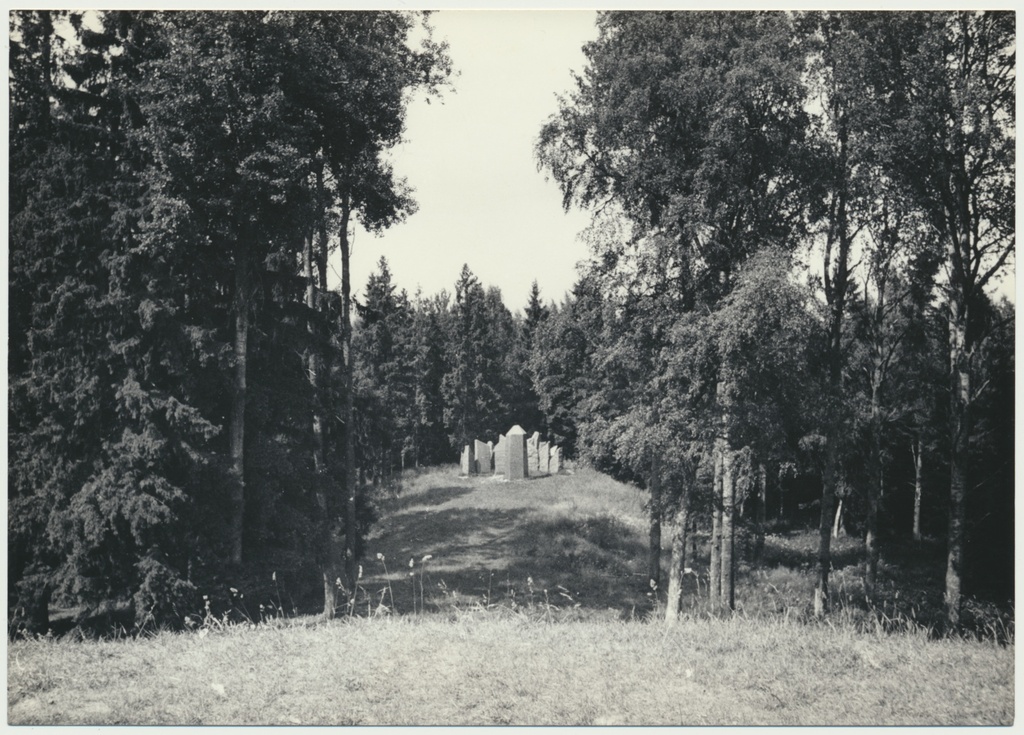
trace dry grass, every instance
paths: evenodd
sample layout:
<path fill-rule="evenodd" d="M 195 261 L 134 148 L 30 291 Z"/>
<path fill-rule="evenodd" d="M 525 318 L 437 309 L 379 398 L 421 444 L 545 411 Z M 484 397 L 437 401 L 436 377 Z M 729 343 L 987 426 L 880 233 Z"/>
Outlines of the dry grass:
<path fill-rule="evenodd" d="M 656 624 L 604 622 L 540 624 L 528 617 L 466 612 L 454 621 L 435 616 L 344 620 L 310 626 L 238 628 L 212 634 L 162 634 L 151 639 L 85 643 L 25 641 L 12 644 L 8 653 L 8 719 L 11 724 L 338 725 L 979 725 L 1011 724 L 1013 717 L 1013 649 L 956 640 L 928 641 L 922 636 L 863 635 L 842 629 L 765 620 L 691 621 L 668 630 Z"/>

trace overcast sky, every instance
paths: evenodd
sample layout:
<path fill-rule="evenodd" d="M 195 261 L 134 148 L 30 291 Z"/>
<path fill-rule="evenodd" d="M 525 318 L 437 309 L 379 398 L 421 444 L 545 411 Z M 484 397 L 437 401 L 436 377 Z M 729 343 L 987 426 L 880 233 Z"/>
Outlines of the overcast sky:
<path fill-rule="evenodd" d="M 447 288 L 450 294 L 465 262 L 485 286 L 499 286 L 507 306 L 514 312 L 526 304 L 532 280 L 537 279 L 543 299 L 560 301 L 576 280 L 575 264 L 587 255 L 576 234 L 589 224 L 589 215 L 576 211 L 564 214 L 557 185 L 536 169 L 533 148 L 542 123 L 557 110 L 556 94 L 571 90 L 571 70 L 582 71 L 584 61 L 581 46 L 596 37 L 595 12 L 579 10 L 446 10 L 432 16 L 436 39 L 447 39 L 456 72 L 453 89 L 428 104 L 417 98 L 408 108 L 406 142 L 392 152 L 396 170 L 415 190 L 418 212 L 378 237 L 357 230 L 351 263 L 354 290 L 360 293 L 382 254 L 387 258 L 396 284 L 413 295 L 419 285 L 426 296 Z"/>

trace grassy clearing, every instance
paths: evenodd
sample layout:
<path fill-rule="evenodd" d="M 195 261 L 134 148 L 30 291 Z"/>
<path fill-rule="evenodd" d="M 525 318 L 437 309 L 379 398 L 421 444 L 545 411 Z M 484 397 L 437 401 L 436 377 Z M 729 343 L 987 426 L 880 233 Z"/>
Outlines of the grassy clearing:
<path fill-rule="evenodd" d="M 684 620 L 667 630 L 646 580 L 646 522 L 642 493 L 591 471 L 506 484 L 487 478 L 459 478 L 453 468 L 419 474 L 388 504 L 369 544 L 356 616 L 326 623 L 301 616 L 257 626 L 235 625 L 116 641 L 28 640 L 12 642 L 8 650 L 8 721 L 13 724 L 250 725 L 1003 725 L 1013 723 L 1014 652 L 1012 610 L 985 642 L 950 639 L 932 640 L 915 615 L 929 609 L 941 584 L 941 556 L 926 548 L 885 550 L 880 578 L 888 593 L 877 610 L 863 605 L 863 544 L 852 538 L 836 539 L 832 614 L 823 622 L 811 621 L 808 609 L 816 548 L 816 532 L 780 529 L 767 537 L 762 565 L 739 565 L 736 613 L 728 620 L 707 613 L 705 581 L 688 580 Z M 707 575 L 706 538 L 699 537 L 694 570 Z"/>
<path fill-rule="evenodd" d="M 363 612 L 380 601 L 402 613 L 410 612 L 424 600 L 426 611 L 449 612 L 475 604 L 486 608 L 501 604 L 516 608 L 547 599 L 550 604 L 577 611 L 576 618 L 626 618 L 646 614 L 654 606 L 646 585 L 646 524 L 641 493 L 598 473 L 584 470 L 572 475 L 541 477 L 511 483 L 488 477 L 460 478 L 455 469 L 432 471 L 409 480 L 399 497 L 385 507 L 367 545 L 363 585 L 367 597 L 357 607 Z"/>
<path fill-rule="evenodd" d="M 1004 725 L 1013 722 L 1013 649 L 955 640 L 927 641 L 923 636 L 862 635 L 846 629 L 762 620 L 694 621 L 668 630 L 656 624 L 601 622 L 541 624 L 529 617 L 466 612 L 453 621 L 434 616 L 343 620 L 311 626 L 236 628 L 206 635 L 165 633 L 148 640 L 71 643 L 22 640 L 10 646 L 8 658 L 8 719 L 11 724 L 252 725 L 729 725 Z"/>

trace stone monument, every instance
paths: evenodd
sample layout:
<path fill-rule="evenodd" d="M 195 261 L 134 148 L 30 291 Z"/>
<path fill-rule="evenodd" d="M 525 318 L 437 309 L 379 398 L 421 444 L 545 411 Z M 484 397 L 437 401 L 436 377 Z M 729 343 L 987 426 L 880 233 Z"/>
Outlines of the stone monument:
<path fill-rule="evenodd" d="M 527 441 L 525 432 L 518 424 L 508 431 L 505 444 L 506 466 L 505 477 L 509 480 L 525 479 L 529 477 L 527 449 Z"/>
<path fill-rule="evenodd" d="M 476 471 L 480 474 L 490 474 L 493 470 L 490 446 L 478 440 L 474 440 L 474 451 L 476 462 Z"/>
<path fill-rule="evenodd" d="M 505 435 L 499 435 L 499 439 L 493 453 L 495 473 L 500 474 L 506 474 L 507 470 L 507 444 Z"/>

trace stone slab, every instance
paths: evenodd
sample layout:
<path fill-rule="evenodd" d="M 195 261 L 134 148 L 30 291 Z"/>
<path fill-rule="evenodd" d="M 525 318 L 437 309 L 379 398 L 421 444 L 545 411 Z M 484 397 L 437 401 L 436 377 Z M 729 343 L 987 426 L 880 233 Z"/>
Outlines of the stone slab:
<path fill-rule="evenodd" d="M 499 435 L 499 439 L 497 444 L 494 448 L 493 455 L 494 461 L 495 473 L 500 474 L 505 474 L 507 469 L 507 449 L 506 440 L 504 435 Z"/>
<path fill-rule="evenodd" d="M 489 474 L 493 472 L 491 449 L 488 445 L 479 440 L 474 440 L 474 451 L 476 462 L 476 470 L 478 474 Z"/>
<path fill-rule="evenodd" d="M 517 425 L 511 428 L 506 436 L 506 470 L 505 475 L 508 480 L 525 479 L 529 477 L 527 449 L 527 440 L 524 430 Z"/>
<path fill-rule="evenodd" d="M 531 473 L 535 473 L 539 472 L 539 450 L 540 436 L 539 432 L 535 432 L 527 441 L 527 446 L 528 468 Z"/>

